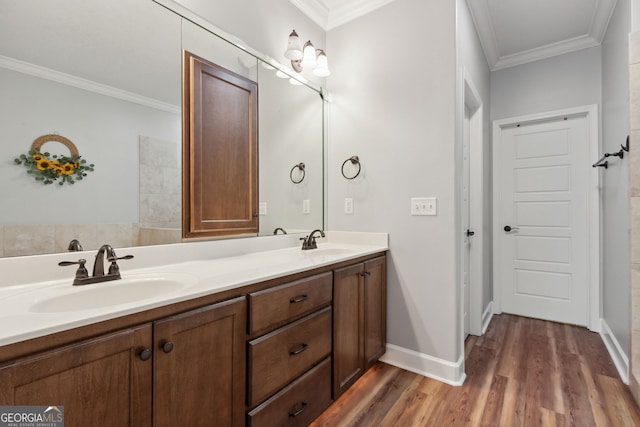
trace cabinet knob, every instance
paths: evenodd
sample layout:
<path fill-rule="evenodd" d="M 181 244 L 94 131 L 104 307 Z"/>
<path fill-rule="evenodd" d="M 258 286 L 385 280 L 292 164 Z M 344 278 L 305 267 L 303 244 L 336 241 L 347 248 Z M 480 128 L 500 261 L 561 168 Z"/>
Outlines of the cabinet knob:
<path fill-rule="evenodd" d="M 169 341 L 167 341 L 162 343 L 161 344 L 161 348 L 165 353 L 169 353 L 173 350 L 174 346 L 173 342 Z"/>
<path fill-rule="evenodd" d="M 301 353 L 307 349 L 308 348 L 308 344 L 306 343 L 302 343 L 298 348 L 294 350 L 290 350 L 289 353 L 291 355 L 296 355 Z"/>
<path fill-rule="evenodd" d="M 140 360 L 145 361 L 149 360 L 151 358 L 152 354 L 152 350 L 148 348 L 147 348 L 140 350 L 139 356 Z"/>
<path fill-rule="evenodd" d="M 370 276 L 371 274 L 371 272 L 369 271 L 365 271 L 359 274 L 363 277 Z"/>
<path fill-rule="evenodd" d="M 307 402 L 306 401 L 302 401 L 301 404 L 301 408 L 295 411 L 290 411 L 289 413 L 289 417 L 293 418 L 298 416 L 299 415 L 305 410 L 307 406 Z"/>

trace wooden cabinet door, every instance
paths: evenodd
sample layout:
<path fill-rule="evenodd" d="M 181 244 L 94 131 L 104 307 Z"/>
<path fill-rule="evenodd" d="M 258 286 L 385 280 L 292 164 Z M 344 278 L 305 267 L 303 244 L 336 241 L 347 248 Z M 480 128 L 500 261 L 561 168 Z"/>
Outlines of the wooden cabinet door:
<path fill-rule="evenodd" d="M 183 237 L 205 237 L 225 235 L 254 234 L 258 233 L 258 170 L 257 83 L 185 51 L 183 62 L 184 71 L 183 82 Z"/>
<path fill-rule="evenodd" d="M 64 406 L 65 427 L 102 426 L 106 427 L 151 426 L 152 405 L 151 396 L 152 362 L 150 358 L 139 357 L 142 350 L 151 348 L 151 325 L 143 325 L 74 344 L 21 359 L 0 368 L 0 405 L 29 405 Z"/>
<path fill-rule="evenodd" d="M 360 377 L 364 371 L 364 312 L 362 303 L 364 296 L 364 265 L 362 263 L 339 269 L 334 271 L 334 322 L 333 329 L 334 347 L 333 351 L 334 359 L 334 373 L 333 398 L 336 399 Z"/>
<path fill-rule="evenodd" d="M 364 340 L 365 370 L 370 367 L 385 353 L 386 347 L 386 257 L 383 256 L 364 263 L 364 269 L 365 274 L 364 287 Z"/>
<path fill-rule="evenodd" d="M 246 297 L 241 297 L 167 318 L 154 323 L 154 427 L 176 427 L 187 426 L 228 427 L 244 425 L 246 314 Z"/>

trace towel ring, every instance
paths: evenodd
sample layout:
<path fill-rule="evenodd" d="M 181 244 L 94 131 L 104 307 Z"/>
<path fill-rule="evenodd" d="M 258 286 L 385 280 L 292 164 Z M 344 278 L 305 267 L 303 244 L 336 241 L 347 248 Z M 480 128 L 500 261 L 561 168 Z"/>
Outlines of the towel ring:
<path fill-rule="evenodd" d="M 298 164 L 293 166 L 290 172 L 290 179 L 294 184 L 298 184 L 302 182 L 304 179 L 306 174 L 305 169 L 305 164 L 302 162 Z M 293 175 L 293 173 L 296 168 L 300 170 L 302 172 L 302 176 L 298 181 L 294 180 Z"/>
<path fill-rule="evenodd" d="M 355 179 L 360 173 L 361 171 L 361 165 L 358 156 L 354 155 L 343 162 L 341 169 L 342 174 L 346 179 L 351 180 Z M 351 162 L 352 165 L 358 165 L 358 169 L 355 175 L 351 177 L 348 177 L 345 173 L 344 168 L 347 163 L 347 162 Z"/>

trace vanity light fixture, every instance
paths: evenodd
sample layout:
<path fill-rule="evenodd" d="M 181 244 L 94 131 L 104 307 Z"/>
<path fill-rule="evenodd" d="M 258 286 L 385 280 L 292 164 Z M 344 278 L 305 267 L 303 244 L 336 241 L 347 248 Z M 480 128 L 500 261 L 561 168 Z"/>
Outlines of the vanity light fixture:
<path fill-rule="evenodd" d="M 328 66 L 328 62 L 326 54 L 323 49 L 316 49 L 309 39 L 301 48 L 299 36 L 294 28 L 288 37 L 287 49 L 284 54 L 287 59 L 291 60 L 291 66 L 298 74 L 305 70 L 313 70 L 313 74 L 319 77 L 328 77 L 331 73 Z"/>

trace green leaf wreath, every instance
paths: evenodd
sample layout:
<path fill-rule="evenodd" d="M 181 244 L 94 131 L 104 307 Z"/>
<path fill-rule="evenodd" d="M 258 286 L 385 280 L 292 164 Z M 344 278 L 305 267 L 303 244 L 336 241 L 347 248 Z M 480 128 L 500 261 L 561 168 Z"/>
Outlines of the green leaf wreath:
<path fill-rule="evenodd" d="M 51 184 L 57 181 L 59 185 L 69 184 L 73 184 L 87 176 L 87 172 L 94 171 L 94 164 L 87 164 L 87 161 L 78 156 L 51 155 L 47 152 L 41 153 L 38 151 L 31 150 L 26 154 L 22 154 L 14 160 L 17 165 L 24 165 L 27 169 L 27 173 L 33 175 L 36 181 L 42 182 L 44 184 Z"/>

